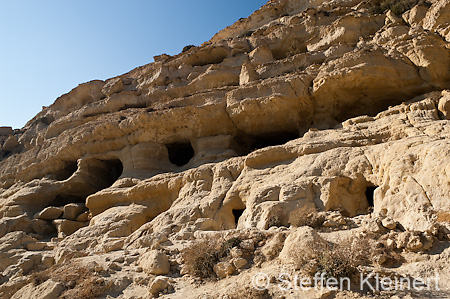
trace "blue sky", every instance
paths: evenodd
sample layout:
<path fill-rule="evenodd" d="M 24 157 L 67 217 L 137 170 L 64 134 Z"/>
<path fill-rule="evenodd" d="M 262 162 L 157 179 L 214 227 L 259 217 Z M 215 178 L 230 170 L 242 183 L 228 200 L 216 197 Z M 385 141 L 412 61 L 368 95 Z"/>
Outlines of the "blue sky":
<path fill-rule="evenodd" d="M 11 126 L 15 128 L 21 128 L 45 106 L 52 104 L 56 98 L 72 89 L 81 83 L 96 79 L 107 79 L 127 72 L 136 67 L 153 62 L 153 56 L 163 53 L 178 54 L 186 44 L 198 45 L 208 40 L 219 30 L 250 14 L 264 4 L 267 0 L 229 0 L 225 1 L 207 0 L 168 0 L 164 1 L 140 0 L 0 0 L 0 126 Z"/>

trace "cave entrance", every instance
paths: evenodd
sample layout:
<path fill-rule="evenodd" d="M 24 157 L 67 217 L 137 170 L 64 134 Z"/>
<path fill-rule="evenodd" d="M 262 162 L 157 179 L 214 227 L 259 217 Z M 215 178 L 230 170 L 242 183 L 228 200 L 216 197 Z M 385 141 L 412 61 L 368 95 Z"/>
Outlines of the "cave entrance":
<path fill-rule="evenodd" d="M 235 221 L 236 226 L 238 225 L 239 219 L 242 215 L 245 210 L 246 209 L 233 209 L 232 211 Z"/>
<path fill-rule="evenodd" d="M 104 181 L 104 185 L 99 190 L 109 187 L 122 175 L 123 170 L 123 166 L 122 162 L 118 159 L 113 159 L 109 160 L 99 160 L 104 164 L 104 168 L 102 170 L 100 175 L 102 176 Z"/>
<path fill-rule="evenodd" d="M 75 195 L 71 195 L 59 194 L 61 195 L 57 195 L 55 198 L 48 206 L 64 206 L 71 203 L 80 203 L 84 204 L 86 200 L 86 197 Z"/>
<path fill-rule="evenodd" d="M 377 187 L 378 186 L 370 186 L 366 187 L 365 195 L 369 206 L 370 211 L 371 210 L 373 210 L 374 206 L 374 193 Z"/>
<path fill-rule="evenodd" d="M 64 168 L 59 171 L 55 173 L 55 176 L 56 180 L 61 181 L 67 180 L 69 178 L 77 171 L 78 167 L 77 162 L 75 161 L 69 161 L 65 163 L 66 165 Z"/>
<path fill-rule="evenodd" d="M 246 155 L 255 150 L 271 146 L 282 145 L 289 141 L 296 139 L 300 137 L 298 132 L 288 131 L 278 131 L 280 132 L 275 132 L 256 135 L 252 135 L 244 133 L 238 134 L 234 139 L 237 149 L 237 153 L 240 155 Z"/>
<path fill-rule="evenodd" d="M 189 163 L 189 162 L 194 156 L 194 150 L 191 144 L 192 143 L 187 142 L 185 143 L 175 143 L 167 144 L 166 146 L 168 150 L 169 158 L 170 162 L 175 165 L 179 167 L 183 166 Z"/>

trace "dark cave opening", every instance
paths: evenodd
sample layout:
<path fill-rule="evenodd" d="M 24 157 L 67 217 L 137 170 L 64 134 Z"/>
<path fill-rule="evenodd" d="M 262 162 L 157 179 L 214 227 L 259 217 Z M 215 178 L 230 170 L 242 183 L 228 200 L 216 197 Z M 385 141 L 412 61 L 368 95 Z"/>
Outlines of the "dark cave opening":
<path fill-rule="evenodd" d="M 104 186 L 98 190 L 100 190 L 109 187 L 122 175 L 123 170 L 123 166 L 122 162 L 118 159 L 112 159 L 110 160 L 101 160 L 104 164 L 104 168 L 103 173 L 101 173 L 102 176 L 104 180 Z"/>
<path fill-rule="evenodd" d="M 48 206 L 64 206 L 71 203 L 80 203 L 85 204 L 86 198 L 86 197 L 81 196 L 77 195 L 73 195 L 61 194 L 59 196 L 58 194 L 55 198 Z"/>
<path fill-rule="evenodd" d="M 187 142 L 185 143 L 176 143 L 166 144 L 167 150 L 168 148 L 169 159 L 171 163 L 179 167 L 188 164 L 190 160 L 194 157 L 194 150 L 191 144 L 192 143 Z"/>
<path fill-rule="evenodd" d="M 70 185 L 53 199 L 48 206 L 63 206 L 70 203 L 85 203 L 88 196 L 103 189 L 110 187 L 122 175 L 123 169 L 123 163 L 118 159 L 103 160 L 97 159 L 92 159 L 83 167 L 85 167 L 84 171 L 89 173 L 89 176 L 84 176 L 75 180 L 74 185 Z M 70 181 L 68 184 L 72 184 Z M 72 166 L 71 165 L 73 171 L 73 164 Z"/>
<path fill-rule="evenodd" d="M 365 195 L 369 206 L 369 209 L 373 209 L 374 205 L 374 193 L 377 187 L 375 186 L 370 186 L 366 187 Z"/>
<path fill-rule="evenodd" d="M 289 141 L 296 139 L 300 137 L 298 132 L 288 131 L 278 131 L 280 132 L 275 132 L 256 135 L 252 135 L 244 133 L 238 134 L 234 139 L 235 144 L 238 155 L 246 155 L 255 150 L 271 146 L 282 145 Z"/>
<path fill-rule="evenodd" d="M 69 178 L 76 172 L 78 168 L 77 163 L 76 161 L 68 161 L 70 162 L 66 162 L 66 166 L 55 174 L 55 176 L 56 180 L 61 181 L 65 180 Z"/>
<path fill-rule="evenodd" d="M 235 221 L 236 227 L 239 221 L 239 219 L 242 215 L 245 210 L 246 209 L 233 209 L 232 211 Z"/>

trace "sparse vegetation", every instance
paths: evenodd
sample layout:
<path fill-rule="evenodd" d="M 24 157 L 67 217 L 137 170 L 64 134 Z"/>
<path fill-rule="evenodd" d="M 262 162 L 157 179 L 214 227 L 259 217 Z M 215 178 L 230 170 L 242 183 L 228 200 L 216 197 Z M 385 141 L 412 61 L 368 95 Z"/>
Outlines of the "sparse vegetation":
<path fill-rule="evenodd" d="M 31 277 L 32 281 L 36 286 L 50 279 L 56 282 L 61 282 L 67 290 L 59 297 L 63 299 L 92 299 L 97 298 L 105 293 L 107 289 L 104 279 L 97 274 L 94 270 L 82 265 L 80 265 L 75 262 L 70 262 L 63 265 L 56 265 L 43 271 L 33 273 Z"/>
<path fill-rule="evenodd" d="M 292 213 L 290 214 L 288 222 L 293 226 L 298 227 L 305 226 L 309 226 L 313 228 L 316 228 L 321 226 L 325 219 L 323 215 L 316 212 L 310 212 L 302 210 L 297 213 Z"/>
<path fill-rule="evenodd" d="M 182 253 L 186 270 L 189 273 L 200 278 L 211 278 L 215 277 L 214 269 L 214 265 L 218 263 L 221 257 L 221 251 L 218 245 L 217 241 L 210 239 L 207 240 L 197 241 L 190 246 L 184 249 Z"/>
<path fill-rule="evenodd" d="M 246 285 L 231 292 L 224 298 L 231 299 L 267 299 L 272 298 L 269 293 L 268 290 L 258 290 L 251 286 Z"/>
<path fill-rule="evenodd" d="M 430 7 L 431 3 L 426 0 L 383 0 L 381 1 L 376 1 L 375 4 L 371 7 L 370 12 L 379 14 L 384 13 L 390 9 L 395 15 L 400 16 L 405 12 L 410 9 L 417 5 L 422 5 Z"/>
<path fill-rule="evenodd" d="M 380 256 L 387 254 L 385 247 L 377 245 L 377 241 L 374 238 L 367 236 L 354 236 L 350 238 L 343 239 L 333 243 L 326 241 L 319 241 L 315 242 L 308 248 L 302 248 L 294 258 L 300 267 L 306 274 L 313 275 L 316 273 L 324 273 L 329 277 L 339 278 L 351 276 L 358 273 L 358 267 L 372 264 L 376 264 Z"/>
<path fill-rule="evenodd" d="M 222 243 L 221 248 L 221 255 L 224 256 L 228 255 L 231 249 L 235 247 L 239 247 L 240 243 L 241 245 L 242 239 L 239 237 L 233 237 L 231 238 L 226 240 Z"/>
<path fill-rule="evenodd" d="M 214 266 L 221 261 L 224 261 L 230 259 L 230 252 L 232 248 L 239 247 L 242 241 L 241 237 L 232 237 L 227 239 L 207 239 L 195 242 L 190 246 L 186 248 L 182 251 L 182 255 L 187 272 L 200 278 L 216 278 L 216 275 L 214 271 Z"/>

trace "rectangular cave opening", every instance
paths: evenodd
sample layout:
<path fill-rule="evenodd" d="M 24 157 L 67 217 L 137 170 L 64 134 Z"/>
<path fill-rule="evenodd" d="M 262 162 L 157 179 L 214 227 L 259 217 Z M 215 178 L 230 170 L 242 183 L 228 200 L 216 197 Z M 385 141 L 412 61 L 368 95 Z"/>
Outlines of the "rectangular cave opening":
<path fill-rule="evenodd" d="M 368 209 L 370 211 L 368 212 L 373 211 L 374 205 L 374 193 L 378 186 L 368 186 L 367 188 L 366 186 L 365 194 L 368 205 Z"/>

